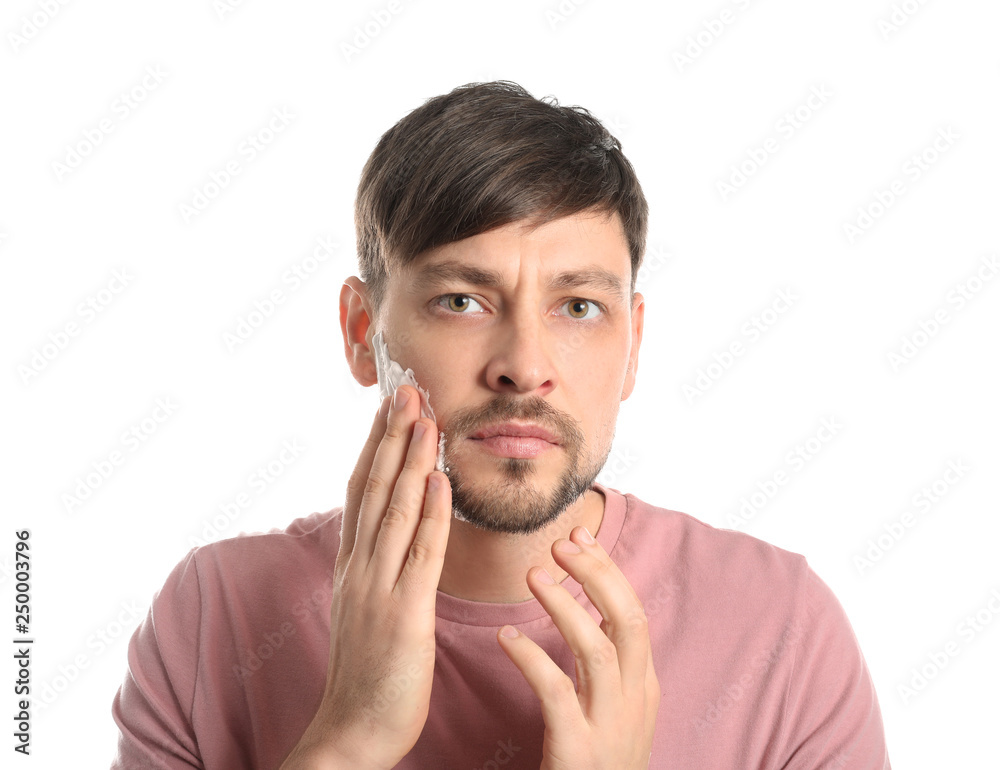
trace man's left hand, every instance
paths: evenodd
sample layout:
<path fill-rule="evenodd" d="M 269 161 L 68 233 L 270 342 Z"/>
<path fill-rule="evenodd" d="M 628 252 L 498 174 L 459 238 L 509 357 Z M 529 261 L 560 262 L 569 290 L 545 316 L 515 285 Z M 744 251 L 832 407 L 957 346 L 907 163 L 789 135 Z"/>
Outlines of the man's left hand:
<path fill-rule="evenodd" d="M 505 625 L 497 635 L 504 651 L 521 672 L 540 701 L 545 725 L 542 770 L 619 769 L 630 770 L 648 767 L 661 691 L 654 669 L 646 616 L 642 604 L 622 573 L 596 541 L 588 542 L 585 527 L 576 527 L 569 538 L 555 541 L 551 550 L 556 563 L 580 584 L 603 618 L 600 626 L 562 585 L 545 581 L 546 570 L 533 566 L 526 577 L 529 588 L 553 620 L 575 656 L 577 686 L 535 642 L 519 632 L 512 639 L 502 635 L 513 628 Z M 578 553 L 561 550 L 565 545 L 580 547 Z"/>

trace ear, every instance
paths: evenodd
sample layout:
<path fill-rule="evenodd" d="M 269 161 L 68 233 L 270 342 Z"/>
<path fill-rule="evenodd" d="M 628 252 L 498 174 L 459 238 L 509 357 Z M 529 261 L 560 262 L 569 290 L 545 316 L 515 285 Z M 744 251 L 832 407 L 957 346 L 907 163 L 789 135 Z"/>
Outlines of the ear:
<path fill-rule="evenodd" d="M 644 297 L 637 291 L 634 295 L 631 324 L 631 344 L 627 370 L 621 398 L 623 401 L 630 396 L 634 388 L 636 378 L 638 359 L 638 355 L 642 337 L 644 317 Z"/>
<path fill-rule="evenodd" d="M 360 385 L 367 387 L 377 383 L 377 371 L 370 345 L 371 339 L 377 331 L 373 323 L 374 315 L 369 301 L 366 284 L 355 276 L 350 276 L 341 288 L 340 299 L 340 323 L 344 341 L 345 355 L 352 375 Z"/>

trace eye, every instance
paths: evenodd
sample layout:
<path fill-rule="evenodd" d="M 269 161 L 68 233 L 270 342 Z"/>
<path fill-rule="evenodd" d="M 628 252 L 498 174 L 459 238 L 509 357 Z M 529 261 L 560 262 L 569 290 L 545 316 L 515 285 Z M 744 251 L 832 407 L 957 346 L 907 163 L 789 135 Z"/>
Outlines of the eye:
<path fill-rule="evenodd" d="M 589 300 L 581 299 L 573 299 L 564 304 L 568 311 L 568 315 L 574 319 L 583 320 L 590 320 L 597 317 L 601 311 L 600 307 L 595 303 Z"/>
<path fill-rule="evenodd" d="M 470 303 L 474 303 L 481 311 L 483 308 L 475 299 L 463 294 L 450 294 L 442 296 L 438 299 L 437 304 L 442 306 L 446 305 L 449 310 L 459 314 L 465 314 L 470 306 Z"/>

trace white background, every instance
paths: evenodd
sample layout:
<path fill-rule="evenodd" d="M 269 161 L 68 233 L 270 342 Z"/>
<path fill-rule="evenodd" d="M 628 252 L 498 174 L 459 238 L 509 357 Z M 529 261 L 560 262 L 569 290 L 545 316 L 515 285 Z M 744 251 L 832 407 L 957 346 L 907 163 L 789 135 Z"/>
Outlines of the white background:
<path fill-rule="evenodd" d="M 3 606 L 11 624 L 13 530 L 31 528 L 34 687 L 52 703 L 34 705 L 32 757 L 17 767 L 107 766 L 116 745 L 110 703 L 126 671 L 127 640 L 168 572 L 196 541 L 285 526 L 294 518 L 338 505 L 377 404 L 377 393 L 356 386 L 344 362 L 336 299 L 344 277 L 356 273 L 351 207 L 360 169 L 382 132 L 425 100 L 466 82 L 502 78 L 593 111 L 618 135 L 652 207 L 646 269 L 639 281 L 648 306 L 637 390 L 622 406 L 613 459 L 602 481 L 648 501 L 724 527 L 776 472 L 787 482 L 759 495 L 739 528 L 806 557 L 847 608 L 878 689 L 893 764 L 900 768 L 981 767 L 997 762 L 1000 619 L 997 332 L 1000 326 L 1000 278 L 982 261 L 998 255 L 998 5 L 987 0 L 893 4 L 890 0 L 644 3 L 597 0 L 582 3 L 282 2 L 67 3 L 15 0 L 0 12 L 2 360 Z M 231 352 L 223 339 L 275 288 L 287 299 Z M 339 245 L 293 293 L 281 276 L 311 255 L 322 236 Z M 116 449 L 124 460 L 82 503 L 66 503 L 79 483 Z M 249 477 L 278 456 L 285 440 L 304 448 L 271 484 L 252 488 Z M 240 145 L 265 128 L 275 109 L 294 116 L 251 161 Z M 177 407 L 131 447 L 121 436 L 153 415 L 159 398 Z M 243 492 L 252 503 L 213 534 L 213 517 Z M 11 752 L 12 687 L 5 683 L 3 752 Z M 111 128 L 83 159 L 68 157 L 103 123 Z M 242 171 L 220 190 L 208 184 L 234 158 Z M 719 187 L 746 160 L 747 179 L 727 195 Z M 931 680 L 908 695 L 900 688 L 925 666 Z M 742 330 L 757 317 L 773 322 L 755 342 Z M 184 218 L 198 190 L 214 195 L 203 211 Z M 748 158 L 770 138 L 775 149 L 758 169 Z M 783 312 L 764 313 L 784 289 L 796 298 Z M 951 642 L 954 653 L 940 672 L 929 658 Z M 102 294 L 116 271 L 130 277 L 123 291 Z M 716 361 L 736 341 L 744 350 L 727 368 Z M 948 318 L 930 335 L 919 328 L 940 309 Z M 90 298 L 108 303 L 93 317 L 77 309 Z M 895 179 L 907 187 L 879 209 Z M 952 292 L 961 284 L 971 296 L 960 309 Z M 4 683 L 12 681 L 11 653 L 4 653 Z M 801 445 L 810 461 L 796 464 L 789 456 Z M 939 130 L 958 138 L 934 149 Z M 816 439 L 824 420 L 841 427 Z M 72 321 L 77 334 L 54 343 Z"/>

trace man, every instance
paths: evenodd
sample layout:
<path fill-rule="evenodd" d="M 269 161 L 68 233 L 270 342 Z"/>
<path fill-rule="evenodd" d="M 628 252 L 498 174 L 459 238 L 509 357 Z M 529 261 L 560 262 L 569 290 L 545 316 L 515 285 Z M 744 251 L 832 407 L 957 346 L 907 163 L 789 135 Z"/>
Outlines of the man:
<path fill-rule="evenodd" d="M 863 658 L 840 604 L 800 557 L 739 533 L 716 529 L 594 482 L 610 451 L 619 406 L 635 386 L 645 300 L 633 290 L 645 243 L 647 208 L 638 180 L 618 144 L 587 111 L 537 100 L 510 82 L 469 85 L 427 102 L 384 134 L 362 172 L 356 214 L 361 276 L 347 279 L 340 300 L 342 334 L 352 375 L 365 387 L 377 383 L 377 341 L 421 386 L 401 385 L 379 408 L 349 484 L 344 508 L 298 520 L 283 532 L 238 537 L 193 550 L 172 572 L 130 645 L 130 672 L 112 708 L 122 733 L 115 767 L 300 768 L 888 768 L 878 702 Z M 442 437 L 445 471 L 435 470 Z"/>

